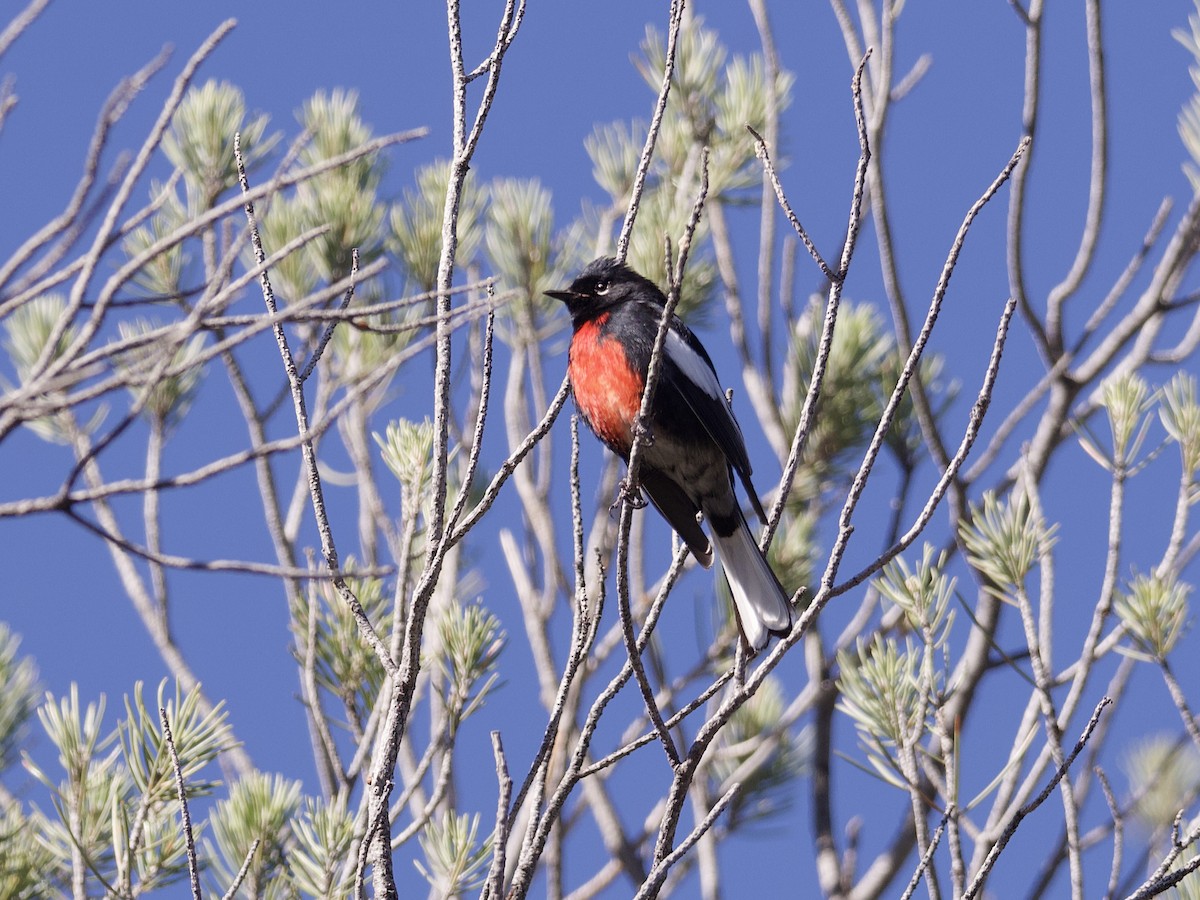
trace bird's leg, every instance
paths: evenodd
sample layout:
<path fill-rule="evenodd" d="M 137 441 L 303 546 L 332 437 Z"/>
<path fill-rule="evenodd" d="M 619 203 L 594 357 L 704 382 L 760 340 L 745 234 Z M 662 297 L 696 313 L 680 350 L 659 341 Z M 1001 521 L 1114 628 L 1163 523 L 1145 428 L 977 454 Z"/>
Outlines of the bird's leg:
<path fill-rule="evenodd" d="M 643 509 L 648 503 L 642 495 L 640 485 L 627 476 L 620 484 L 617 498 L 609 511 L 615 511 L 623 501 L 628 502 L 633 509 Z M 643 448 L 652 446 L 654 442 L 653 434 L 647 420 L 639 415 L 633 425 L 633 443 L 637 443 Z"/>
<path fill-rule="evenodd" d="M 616 512 L 623 502 L 628 502 L 633 509 L 642 509 L 647 505 L 647 501 L 642 495 L 640 485 L 631 481 L 628 476 L 620 481 L 616 499 L 610 508 L 610 512 Z"/>

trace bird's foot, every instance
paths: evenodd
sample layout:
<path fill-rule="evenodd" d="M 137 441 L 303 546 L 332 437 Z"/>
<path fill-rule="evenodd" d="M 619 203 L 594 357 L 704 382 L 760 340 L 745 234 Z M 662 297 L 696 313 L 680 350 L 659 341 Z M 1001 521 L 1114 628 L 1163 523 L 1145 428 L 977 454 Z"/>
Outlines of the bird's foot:
<path fill-rule="evenodd" d="M 610 508 L 610 512 L 615 512 L 623 502 L 628 503 L 632 509 L 642 509 L 647 505 L 647 501 L 642 495 L 640 485 L 633 483 L 628 477 L 620 481 L 617 498 Z"/>

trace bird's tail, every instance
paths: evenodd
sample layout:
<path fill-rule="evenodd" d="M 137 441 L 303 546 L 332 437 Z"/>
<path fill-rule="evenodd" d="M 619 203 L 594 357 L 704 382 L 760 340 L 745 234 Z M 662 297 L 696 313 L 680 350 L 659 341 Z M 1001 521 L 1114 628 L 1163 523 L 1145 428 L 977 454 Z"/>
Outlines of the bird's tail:
<path fill-rule="evenodd" d="M 739 510 L 737 524 L 727 536 L 714 533 L 717 554 L 730 586 L 736 612 L 742 632 L 751 647 L 758 650 L 766 645 L 770 632 L 781 636 L 791 630 L 792 614 L 788 598 L 766 559 L 759 550 L 753 536 Z"/>

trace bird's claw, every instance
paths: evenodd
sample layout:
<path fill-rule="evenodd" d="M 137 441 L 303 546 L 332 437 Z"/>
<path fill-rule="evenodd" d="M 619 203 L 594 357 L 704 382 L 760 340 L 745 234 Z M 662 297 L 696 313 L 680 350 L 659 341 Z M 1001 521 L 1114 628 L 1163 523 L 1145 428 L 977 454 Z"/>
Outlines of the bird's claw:
<path fill-rule="evenodd" d="M 628 503 L 632 509 L 643 509 L 647 504 L 646 499 L 642 496 L 640 486 L 626 478 L 620 482 L 617 498 L 610 508 L 610 512 L 615 512 L 623 502 Z"/>

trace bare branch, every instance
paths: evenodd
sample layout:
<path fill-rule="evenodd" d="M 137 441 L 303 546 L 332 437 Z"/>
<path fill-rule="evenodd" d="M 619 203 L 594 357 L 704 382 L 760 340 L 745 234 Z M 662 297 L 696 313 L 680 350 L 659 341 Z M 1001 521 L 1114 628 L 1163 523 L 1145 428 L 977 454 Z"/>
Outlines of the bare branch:
<path fill-rule="evenodd" d="M 657 897 L 662 884 L 671 868 L 690 851 L 692 847 L 712 828 L 716 820 L 741 789 L 741 783 L 734 783 L 718 801 L 704 818 L 680 844 L 675 850 L 654 866 L 636 895 L 635 900 Z"/>
<path fill-rule="evenodd" d="M 202 896 L 199 881 L 199 869 L 194 838 L 188 806 L 182 768 L 171 731 L 166 708 L 160 707 L 159 711 L 164 740 L 168 749 L 175 778 L 177 794 L 181 810 L 181 824 L 184 834 L 186 846 L 186 853 L 191 890 L 194 900 L 201 900 Z"/>
<path fill-rule="evenodd" d="M 508 806 L 511 796 L 512 784 L 499 731 L 492 731 L 491 736 L 499 786 L 495 830 L 493 836 L 493 859 L 489 874 L 488 884 L 491 897 L 499 898 L 503 896 L 503 882 L 505 867 L 505 853 L 508 836 Z"/>
<path fill-rule="evenodd" d="M 273 330 L 291 391 L 298 431 L 302 438 L 301 448 L 315 517 L 321 540 L 323 556 L 336 588 L 357 622 L 360 632 L 389 674 L 394 676 L 398 670 L 384 643 L 375 631 L 341 571 L 339 560 L 325 506 L 323 491 L 314 448 L 309 432 L 307 405 L 302 382 L 282 324 L 275 324 Z M 234 150 L 250 233 L 256 262 L 262 264 L 266 258 L 256 222 L 253 201 L 249 199 L 250 191 L 240 147 L 240 135 L 235 135 Z M 268 271 L 264 269 L 260 277 L 263 299 L 269 314 L 275 316 L 277 309 Z"/>
<path fill-rule="evenodd" d="M 626 257 L 634 223 L 665 110 L 674 73 L 677 45 L 686 0 L 671 0 L 667 43 L 662 84 L 648 130 L 645 144 L 639 162 L 634 181 L 627 213 L 617 242 L 616 259 L 623 263 Z"/>
<path fill-rule="evenodd" d="M 1001 853 L 1025 818 L 1046 800 L 1058 784 L 1066 775 L 1078 754 L 1084 749 L 1104 710 L 1112 701 L 1106 697 L 1100 701 L 1075 746 L 1037 797 L 1014 813 L 1008 824 L 992 848 L 964 895 L 964 900 L 970 900 L 979 893 L 987 876 Z"/>
<path fill-rule="evenodd" d="M 787 198 L 770 157 L 769 151 L 765 140 L 752 126 L 746 125 L 747 129 L 755 139 L 756 155 L 763 163 L 764 177 L 768 179 L 773 189 L 779 205 L 810 254 L 829 282 L 839 282 L 844 280 L 845 272 L 833 272 L 828 266 L 794 212 Z"/>

